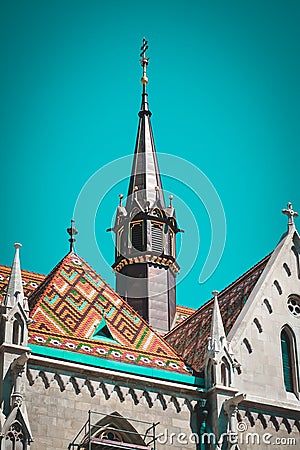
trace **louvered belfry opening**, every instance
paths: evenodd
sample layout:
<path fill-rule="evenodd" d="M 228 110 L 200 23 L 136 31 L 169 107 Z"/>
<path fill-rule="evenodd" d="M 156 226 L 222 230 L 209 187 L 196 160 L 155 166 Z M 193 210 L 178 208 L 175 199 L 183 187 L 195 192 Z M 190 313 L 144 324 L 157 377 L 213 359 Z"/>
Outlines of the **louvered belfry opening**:
<path fill-rule="evenodd" d="M 153 221 L 151 225 L 152 243 L 152 251 L 162 254 L 163 250 L 163 232 L 162 225 L 158 223 L 153 223 Z"/>

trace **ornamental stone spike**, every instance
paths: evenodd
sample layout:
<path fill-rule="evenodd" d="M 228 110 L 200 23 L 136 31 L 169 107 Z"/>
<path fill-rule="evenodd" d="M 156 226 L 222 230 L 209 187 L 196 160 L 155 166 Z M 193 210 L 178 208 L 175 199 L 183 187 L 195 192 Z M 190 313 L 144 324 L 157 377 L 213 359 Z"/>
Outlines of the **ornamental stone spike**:
<path fill-rule="evenodd" d="M 294 217 L 298 217 L 298 212 L 294 211 L 291 202 L 288 202 L 287 207 L 287 209 L 282 209 L 282 213 L 288 216 L 288 225 L 289 227 L 293 227 L 294 225 Z"/>
<path fill-rule="evenodd" d="M 23 305 L 24 296 L 22 279 L 21 272 L 20 264 L 19 249 L 23 246 L 19 243 L 14 243 L 15 250 L 15 254 L 8 285 L 6 297 L 4 304 L 8 307 L 13 307 L 18 301 Z"/>
<path fill-rule="evenodd" d="M 213 291 L 212 293 L 214 296 L 214 302 L 212 319 L 211 324 L 211 330 L 210 334 L 211 342 L 211 347 L 213 351 L 219 351 L 221 350 L 221 346 L 224 342 L 225 336 L 226 338 L 222 317 L 220 311 L 218 300 L 218 296 L 219 292 L 217 291 Z"/>

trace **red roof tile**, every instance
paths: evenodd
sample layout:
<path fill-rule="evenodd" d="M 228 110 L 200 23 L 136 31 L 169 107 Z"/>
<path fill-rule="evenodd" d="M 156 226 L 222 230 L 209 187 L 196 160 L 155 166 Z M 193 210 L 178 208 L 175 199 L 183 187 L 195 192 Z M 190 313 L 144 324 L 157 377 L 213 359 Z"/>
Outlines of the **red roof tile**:
<path fill-rule="evenodd" d="M 187 364 L 193 368 L 196 372 L 200 373 L 203 367 L 205 352 L 207 345 L 210 332 L 213 307 L 213 298 L 203 305 L 189 317 L 177 326 L 166 335 L 165 339 L 183 358 Z M 271 256 L 270 254 L 226 288 L 218 294 L 218 300 L 226 334 L 228 334 L 242 309 Z"/>

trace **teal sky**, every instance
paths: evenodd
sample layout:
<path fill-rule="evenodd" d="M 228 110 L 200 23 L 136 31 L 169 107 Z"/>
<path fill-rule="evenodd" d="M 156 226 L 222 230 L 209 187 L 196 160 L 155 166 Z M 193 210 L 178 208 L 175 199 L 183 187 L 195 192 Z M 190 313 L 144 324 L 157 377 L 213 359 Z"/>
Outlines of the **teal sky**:
<path fill-rule="evenodd" d="M 182 250 L 179 259 L 183 272 L 177 295 L 177 303 L 197 307 L 207 299 L 213 289 L 221 290 L 272 250 L 287 227 L 287 220 L 280 211 L 291 200 L 295 209 L 300 209 L 299 183 L 300 49 L 300 4 L 297 0 L 207 1 L 132 1 L 2 0 L 0 4 L 1 56 L 0 84 L 1 94 L 0 147 L 2 153 L 0 263 L 10 265 L 13 257 L 13 242 L 20 241 L 23 245 L 21 256 L 23 269 L 46 273 L 68 252 L 68 237 L 65 231 L 73 214 L 75 203 L 84 184 L 101 167 L 133 152 L 137 128 L 141 89 L 140 78 L 139 49 L 143 35 L 149 40 L 149 99 L 157 151 L 180 157 L 197 166 L 215 187 L 223 204 L 227 223 L 227 236 L 223 256 L 213 275 L 202 285 L 198 279 L 210 247 L 211 229 L 207 211 L 213 211 L 213 205 L 202 203 L 190 189 L 188 173 L 172 174 L 172 165 L 163 168 L 175 178 L 180 177 L 185 183 L 165 176 L 163 180 L 166 190 L 173 193 L 179 224 L 185 231 L 180 243 Z M 126 194 L 127 180 L 113 185 L 96 210 L 87 197 L 85 213 L 95 219 L 95 229 L 87 229 L 84 214 L 76 217 L 78 230 L 77 251 L 114 287 L 114 277 L 109 266 L 113 261 L 113 246 L 110 234 L 104 231 L 109 227 L 117 205 L 119 192 Z M 200 238 L 200 248 L 195 264 L 191 260 L 194 249 L 193 220 L 197 221 Z M 88 245 L 84 236 L 95 233 L 103 258 Z M 198 181 L 197 193 L 205 196 L 205 186 Z M 107 181 L 99 177 L 99 194 Z M 97 184 L 92 194 L 97 197 Z"/>

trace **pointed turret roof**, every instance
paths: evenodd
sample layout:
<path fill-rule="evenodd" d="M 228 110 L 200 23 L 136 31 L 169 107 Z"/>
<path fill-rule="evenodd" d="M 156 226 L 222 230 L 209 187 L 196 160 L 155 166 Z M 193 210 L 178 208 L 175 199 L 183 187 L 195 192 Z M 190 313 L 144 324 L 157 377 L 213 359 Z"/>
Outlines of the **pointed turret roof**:
<path fill-rule="evenodd" d="M 141 56 L 141 64 L 143 68 L 143 76 L 142 78 L 143 88 L 141 108 L 138 114 L 140 118 L 139 123 L 134 156 L 126 206 L 127 211 L 131 210 L 136 199 L 143 209 L 147 206 L 147 201 L 150 208 L 156 203 L 158 207 L 165 209 L 165 203 L 160 174 L 154 141 L 150 117 L 152 115 L 149 109 L 148 102 L 148 95 L 146 91 L 146 85 L 148 81 L 146 70 L 149 58 L 146 58 L 147 41 L 144 41 Z"/>
<path fill-rule="evenodd" d="M 211 342 L 210 347 L 211 351 L 215 352 L 220 351 L 222 343 L 226 337 L 222 318 L 219 306 L 218 299 L 217 294 L 218 296 L 218 291 L 213 291 L 212 293 L 214 296 L 214 302 L 212 318 L 211 323 L 211 329 L 210 336 Z"/>
<path fill-rule="evenodd" d="M 21 271 L 20 264 L 19 250 L 22 245 L 19 243 L 14 243 L 15 250 L 15 254 L 13 264 L 11 270 L 7 291 L 6 295 L 5 306 L 13 308 L 17 301 L 22 302 L 24 299 L 24 295 L 23 288 Z"/>

